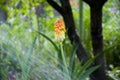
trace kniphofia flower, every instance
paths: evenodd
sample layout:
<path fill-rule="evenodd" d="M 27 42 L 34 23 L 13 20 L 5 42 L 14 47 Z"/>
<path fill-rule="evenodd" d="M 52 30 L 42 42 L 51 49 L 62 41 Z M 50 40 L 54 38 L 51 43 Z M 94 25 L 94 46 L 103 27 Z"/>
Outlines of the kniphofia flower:
<path fill-rule="evenodd" d="M 54 25 L 55 38 L 58 40 L 56 41 L 63 42 L 64 38 L 65 40 L 65 35 L 66 29 L 65 28 L 64 21 L 61 19 L 60 19 L 56 21 Z"/>

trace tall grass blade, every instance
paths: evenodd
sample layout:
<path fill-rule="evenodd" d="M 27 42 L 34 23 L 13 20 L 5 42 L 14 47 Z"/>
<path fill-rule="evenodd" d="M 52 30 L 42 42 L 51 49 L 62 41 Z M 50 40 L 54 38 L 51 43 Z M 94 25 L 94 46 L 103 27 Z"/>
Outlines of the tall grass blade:
<path fill-rule="evenodd" d="M 97 69 L 100 67 L 98 66 L 94 66 L 96 67 L 92 67 L 81 74 L 80 73 L 79 80 L 85 80 L 88 76 L 89 78 L 89 75 Z"/>
<path fill-rule="evenodd" d="M 75 48 L 74 44 L 71 52 L 69 65 L 70 77 L 72 78 L 75 65 L 75 56 L 77 48 L 76 46 Z"/>
<path fill-rule="evenodd" d="M 93 63 L 94 59 L 92 58 L 88 60 L 80 69 L 76 78 L 79 78 L 80 74 L 81 74 Z"/>
<path fill-rule="evenodd" d="M 38 31 L 36 32 L 38 33 L 48 40 L 49 41 L 50 41 L 53 46 L 54 46 L 57 51 L 60 51 L 56 44 L 47 36 L 44 34 Z"/>

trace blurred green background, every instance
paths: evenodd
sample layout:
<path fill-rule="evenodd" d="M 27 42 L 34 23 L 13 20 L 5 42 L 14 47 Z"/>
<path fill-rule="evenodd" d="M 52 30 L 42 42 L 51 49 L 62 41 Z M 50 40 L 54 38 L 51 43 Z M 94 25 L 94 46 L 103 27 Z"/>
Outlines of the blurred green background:
<path fill-rule="evenodd" d="M 46 0 L 0 0 L 0 80 L 61 80 L 63 79 L 62 72 L 60 69 L 58 65 L 58 55 L 59 51 L 57 50 L 53 44 L 51 44 L 50 40 L 52 40 L 57 47 L 59 47 L 59 43 L 55 40 L 54 35 L 54 23 L 55 23 L 57 19 L 61 18 L 61 15 L 56 11 L 48 4 Z M 109 67 L 108 74 L 111 78 L 111 80 L 119 80 L 120 78 L 120 0 L 108 0 L 106 4 L 104 5 L 103 10 L 103 21 L 102 26 L 103 24 L 104 45 L 104 51 L 106 56 L 107 62 L 107 66 Z M 82 44 L 83 42 L 85 48 L 90 55 L 92 52 L 91 42 L 90 31 L 90 13 L 89 6 L 85 3 L 83 3 L 82 9 L 81 11 L 79 8 L 79 0 L 70 0 L 76 26 L 77 29 L 79 34 L 82 35 Z M 70 57 L 69 59 L 73 47 L 70 42 L 66 33 L 66 38 L 64 42 L 63 41 L 64 47 L 64 53 L 66 53 L 67 58 L 66 58 L 69 63 Z M 78 75 L 77 73 L 77 69 L 82 67 L 83 66 L 79 67 L 80 64 L 76 57 L 75 62 L 75 67 L 76 73 L 75 71 L 74 75 Z M 80 18 L 82 18 L 82 23 L 80 23 Z M 87 75 L 85 80 L 88 80 Z M 48 36 L 47 37 L 47 38 L 43 36 L 44 35 Z M 56 0 L 58 3 L 59 4 L 59 0 Z M 80 15 L 80 14 L 83 10 L 82 15 Z M 43 35 L 39 34 L 42 33 Z M 81 31 L 82 28 L 82 33 Z"/>

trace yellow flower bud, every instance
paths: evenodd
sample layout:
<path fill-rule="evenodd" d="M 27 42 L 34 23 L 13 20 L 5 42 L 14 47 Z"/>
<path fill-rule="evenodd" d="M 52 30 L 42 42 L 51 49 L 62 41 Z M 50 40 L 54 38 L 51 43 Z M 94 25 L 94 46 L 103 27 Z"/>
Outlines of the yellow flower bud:
<path fill-rule="evenodd" d="M 55 39 L 56 37 L 57 41 L 62 42 L 63 42 L 63 41 L 65 38 L 65 33 L 66 31 L 64 23 L 62 19 L 60 19 L 56 21 L 54 25 Z"/>

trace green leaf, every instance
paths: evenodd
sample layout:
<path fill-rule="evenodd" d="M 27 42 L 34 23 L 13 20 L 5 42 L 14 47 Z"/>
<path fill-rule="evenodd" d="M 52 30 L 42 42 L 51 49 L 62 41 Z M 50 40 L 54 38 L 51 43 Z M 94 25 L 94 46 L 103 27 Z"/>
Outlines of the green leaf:
<path fill-rule="evenodd" d="M 83 74 L 88 67 L 93 63 L 94 59 L 95 58 L 93 58 L 89 59 L 82 67 L 81 66 L 77 74 L 77 77 L 76 78 L 79 78 L 81 74 Z M 77 80 L 78 79 L 76 79 L 76 80 Z"/>
<path fill-rule="evenodd" d="M 77 47 L 75 47 L 74 44 L 71 52 L 69 65 L 70 76 L 72 77 L 75 65 L 75 56 Z"/>
<path fill-rule="evenodd" d="M 56 44 L 52 41 L 49 37 L 42 33 L 37 31 L 37 33 L 38 33 L 48 40 L 49 41 L 50 41 L 53 46 L 54 46 L 57 51 L 60 51 Z"/>
<path fill-rule="evenodd" d="M 79 76 L 79 80 L 85 80 L 85 78 L 89 77 L 89 75 L 97 69 L 100 67 L 98 66 L 94 66 L 96 67 L 93 67 L 89 69 L 84 72 Z"/>

